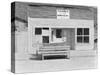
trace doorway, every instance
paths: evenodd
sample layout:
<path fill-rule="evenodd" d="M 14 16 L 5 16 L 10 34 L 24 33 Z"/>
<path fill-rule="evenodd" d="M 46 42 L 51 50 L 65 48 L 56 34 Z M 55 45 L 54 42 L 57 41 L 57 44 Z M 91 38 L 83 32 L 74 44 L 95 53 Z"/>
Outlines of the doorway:
<path fill-rule="evenodd" d="M 51 36 L 51 43 L 56 43 L 65 44 L 70 46 L 70 50 L 74 50 L 75 48 L 75 28 L 52 28 L 51 31 L 52 31 Z"/>

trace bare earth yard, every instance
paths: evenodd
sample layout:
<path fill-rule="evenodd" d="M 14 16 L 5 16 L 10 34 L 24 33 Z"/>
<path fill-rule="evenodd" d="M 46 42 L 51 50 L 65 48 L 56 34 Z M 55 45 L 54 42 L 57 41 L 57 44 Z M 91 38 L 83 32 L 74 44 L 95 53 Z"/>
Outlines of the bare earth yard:
<path fill-rule="evenodd" d="M 42 72 L 47 71 L 45 72 L 52 71 L 60 71 L 65 70 L 63 71 L 67 70 L 71 70 L 86 69 L 92 69 L 97 67 L 97 56 L 86 56 L 82 57 L 72 57 L 69 59 L 62 59 L 48 60 L 17 60 L 16 63 L 16 68 L 15 66 L 16 70 L 16 73 L 20 73 L 33 72 Z"/>

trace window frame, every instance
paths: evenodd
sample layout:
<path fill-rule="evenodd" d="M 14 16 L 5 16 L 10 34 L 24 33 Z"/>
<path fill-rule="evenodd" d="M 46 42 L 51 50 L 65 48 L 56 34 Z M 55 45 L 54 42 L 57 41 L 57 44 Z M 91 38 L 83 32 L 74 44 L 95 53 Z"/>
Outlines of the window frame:
<path fill-rule="evenodd" d="M 62 38 L 62 29 L 56 29 L 56 38 Z M 58 36 L 58 34 L 61 34 Z M 59 32 L 61 32 L 59 33 Z M 58 34 L 57 33 L 58 33 Z"/>
<path fill-rule="evenodd" d="M 51 37 L 47 36 L 42 36 L 42 43 L 45 44 L 49 44 L 50 42 L 49 38 Z M 47 39 L 48 37 L 48 43 L 47 41 L 45 42 L 44 43 L 44 38 Z"/>
<path fill-rule="evenodd" d="M 77 28 L 76 31 L 76 42 L 79 44 L 89 44 L 90 42 L 90 31 L 89 33 L 90 29 L 91 28 Z M 78 29 L 82 29 L 82 34 L 80 35 L 78 35 L 78 31 L 77 33 Z M 84 32 L 85 29 L 88 29 L 88 35 L 85 35 Z M 77 40 L 78 37 L 82 37 L 82 42 L 78 42 L 78 38 Z M 88 42 L 87 42 L 83 39 L 85 38 L 88 37 Z"/>
<path fill-rule="evenodd" d="M 40 27 L 35 27 L 35 31 L 35 35 L 42 35 L 42 28 Z M 36 30 L 37 31 L 36 29 L 40 29 L 40 33 L 38 32 L 37 34 Z"/>

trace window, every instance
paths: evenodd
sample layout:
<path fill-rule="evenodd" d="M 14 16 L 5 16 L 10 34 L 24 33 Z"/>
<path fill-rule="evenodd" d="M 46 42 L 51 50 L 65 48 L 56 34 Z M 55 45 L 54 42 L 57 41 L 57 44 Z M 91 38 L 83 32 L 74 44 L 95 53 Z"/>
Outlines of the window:
<path fill-rule="evenodd" d="M 84 36 L 84 43 L 88 43 L 89 41 L 89 36 Z"/>
<path fill-rule="evenodd" d="M 43 28 L 43 30 L 49 30 L 49 28 Z"/>
<path fill-rule="evenodd" d="M 89 28 L 84 28 L 84 35 L 89 35 Z"/>
<path fill-rule="evenodd" d="M 49 28 L 45 28 L 47 27 L 43 28 L 42 29 L 42 35 L 44 36 L 48 36 L 49 34 Z"/>
<path fill-rule="evenodd" d="M 35 28 L 35 35 L 41 35 L 42 33 L 42 29 L 40 28 Z"/>
<path fill-rule="evenodd" d="M 49 36 L 42 36 L 43 38 L 43 43 L 49 43 Z"/>
<path fill-rule="evenodd" d="M 56 29 L 56 38 L 62 38 L 62 34 L 61 36 L 62 33 L 62 30 L 60 29 Z"/>
<path fill-rule="evenodd" d="M 89 43 L 89 28 L 77 28 L 77 43 Z"/>
<path fill-rule="evenodd" d="M 77 41 L 78 43 L 82 43 L 82 36 L 77 36 Z"/>
<path fill-rule="evenodd" d="M 51 37 L 51 41 L 53 41 L 54 30 L 53 32 L 52 30 Z"/>
<path fill-rule="evenodd" d="M 78 28 L 77 31 L 77 35 L 82 35 L 82 28 Z"/>

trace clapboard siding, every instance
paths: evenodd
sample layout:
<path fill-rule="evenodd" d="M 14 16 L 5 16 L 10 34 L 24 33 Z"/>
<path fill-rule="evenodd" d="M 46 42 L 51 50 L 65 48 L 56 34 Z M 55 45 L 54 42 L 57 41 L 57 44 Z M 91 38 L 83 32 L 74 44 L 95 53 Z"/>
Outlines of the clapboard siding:
<path fill-rule="evenodd" d="M 42 6 L 44 7 L 37 7 L 39 6 L 35 7 L 30 7 L 29 5 L 28 10 L 28 16 L 35 18 L 56 18 L 56 8 L 54 7 L 48 7 Z"/>
<path fill-rule="evenodd" d="M 63 7 L 60 6 L 59 8 L 59 4 L 57 8 L 57 4 L 55 7 L 53 6 L 50 7 L 50 5 L 48 6 L 44 4 L 45 5 L 41 4 L 43 5 L 38 5 L 37 3 L 37 6 L 35 2 L 35 7 L 33 2 L 33 6 L 29 6 L 30 3 L 17 2 L 15 3 L 16 4 L 15 8 L 16 6 L 15 16 L 16 16 L 25 20 L 27 20 L 28 15 L 29 16 L 35 18 L 56 18 L 56 9 L 62 8 L 68 9 L 70 10 L 70 19 L 78 19 L 93 20 L 94 18 L 94 14 L 97 14 L 95 13 L 94 13 L 94 9 L 96 8 L 89 8 L 88 6 L 87 9 L 85 9 L 86 7 L 83 6 L 83 8 L 78 8 L 74 6 L 70 8 L 67 4 L 66 7 L 65 7 L 61 6 Z M 68 6 L 68 7 L 68 8 L 67 7 L 67 5 Z"/>
<path fill-rule="evenodd" d="M 25 20 L 27 22 L 28 16 L 30 17 L 37 18 L 56 18 L 57 17 L 56 14 L 56 9 L 62 8 L 66 8 L 70 10 L 70 19 L 81 19 L 90 20 L 94 20 L 95 32 L 96 34 L 95 35 L 97 38 L 97 8 L 95 7 L 81 6 L 70 5 L 66 5 L 52 4 L 42 4 L 44 3 L 40 4 L 42 3 L 38 4 L 40 3 L 35 3 L 21 2 L 13 2 L 15 10 L 13 11 L 12 16 L 12 20 L 14 17 L 18 17 L 20 20 Z M 25 22 L 25 26 L 28 27 L 26 24 L 28 23 L 26 23 Z"/>
<path fill-rule="evenodd" d="M 28 4 L 24 3 L 15 2 L 15 17 L 17 17 L 27 21 L 27 5 Z"/>
<path fill-rule="evenodd" d="M 28 7 L 29 12 L 28 10 L 29 14 L 27 14 L 31 17 L 36 18 L 57 18 L 56 11 L 56 10 L 61 8 L 57 7 L 50 7 L 46 6 L 42 7 L 44 6 L 38 7 L 39 6 L 35 7 L 37 6 L 34 7 L 33 5 L 32 7 Z M 82 19 L 93 20 L 93 10 L 91 13 L 91 10 L 84 9 L 70 8 L 66 8 L 68 7 L 64 8 L 70 10 L 70 19 Z M 63 7 L 62 6 L 62 8 L 63 8 Z"/>
<path fill-rule="evenodd" d="M 79 19 L 92 20 L 94 19 L 94 15 L 92 10 L 88 9 L 89 10 L 85 9 L 70 9 L 70 18 L 73 19 Z"/>

